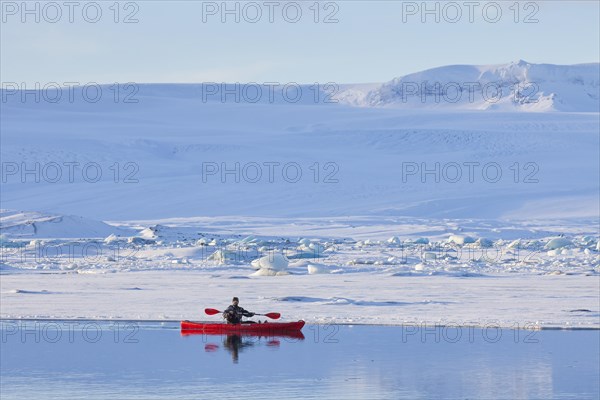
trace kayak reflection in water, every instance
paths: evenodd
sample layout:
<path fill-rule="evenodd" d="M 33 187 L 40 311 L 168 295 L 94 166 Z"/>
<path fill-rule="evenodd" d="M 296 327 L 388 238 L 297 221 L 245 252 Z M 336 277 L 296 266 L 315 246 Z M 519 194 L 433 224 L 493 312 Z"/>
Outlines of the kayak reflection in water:
<path fill-rule="evenodd" d="M 239 360 L 239 352 L 244 348 L 253 346 L 253 342 L 247 342 L 243 341 L 241 335 L 227 335 L 223 343 L 224 347 L 229 351 L 232 357 L 232 361 L 237 364 Z"/>
<path fill-rule="evenodd" d="M 255 313 L 250 312 L 239 306 L 239 301 L 238 297 L 233 297 L 232 303 L 223 313 L 223 318 L 226 319 L 229 324 L 252 323 L 256 323 L 253 321 L 242 321 L 242 317 L 254 317 Z"/>

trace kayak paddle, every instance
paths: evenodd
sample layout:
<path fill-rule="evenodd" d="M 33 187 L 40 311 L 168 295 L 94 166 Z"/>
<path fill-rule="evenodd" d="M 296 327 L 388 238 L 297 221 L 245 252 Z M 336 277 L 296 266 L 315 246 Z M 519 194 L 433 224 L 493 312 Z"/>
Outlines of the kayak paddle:
<path fill-rule="evenodd" d="M 273 313 L 259 314 L 255 313 L 254 315 L 261 316 L 265 316 L 272 319 L 278 319 L 282 316 L 281 315 L 280 313 Z M 208 315 L 213 315 L 218 314 L 223 312 L 212 308 L 206 308 L 204 312 Z"/>

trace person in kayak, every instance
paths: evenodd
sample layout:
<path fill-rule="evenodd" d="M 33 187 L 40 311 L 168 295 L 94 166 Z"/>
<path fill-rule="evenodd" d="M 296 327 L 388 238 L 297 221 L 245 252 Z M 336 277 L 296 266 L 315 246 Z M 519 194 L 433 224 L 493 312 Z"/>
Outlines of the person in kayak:
<path fill-rule="evenodd" d="M 238 324 L 242 322 L 242 317 L 254 317 L 255 313 L 250 312 L 239 306 L 239 301 L 238 297 L 233 297 L 232 303 L 223 313 L 223 318 L 225 318 L 229 324 Z M 254 323 L 254 321 L 244 321 L 243 323 Z"/>

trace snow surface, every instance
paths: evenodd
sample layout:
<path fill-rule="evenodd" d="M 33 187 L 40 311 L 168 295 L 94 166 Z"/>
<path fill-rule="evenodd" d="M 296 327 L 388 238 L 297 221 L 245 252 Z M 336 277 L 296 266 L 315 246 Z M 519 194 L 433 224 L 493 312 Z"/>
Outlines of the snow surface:
<path fill-rule="evenodd" d="M 240 297 L 245 308 L 257 312 L 281 312 L 283 321 L 304 319 L 312 323 L 348 323 L 483 326 L 490 325 L 527 328 L 600 328 L 597 298 L 591 296 L 597 289 L 598 276 L 556 276 L 514 275 L 462 278 L 445 275 L 436 276 L 408 277 L 368 273 L 345 275 L 334 274 L 269 276 L 240 279 L 240 271 L 214 271 L 211 275 L 200 271 L 177 271 L 166 272 L 151 271 L 131 273 L 97 274 L 2 275 L 2 318 L 70 319 L 75 318 L 143 320 L 174 320 L 187 319 L 220 321 L 203 314 L 203 307 L 225 308 L 233 293 Z"/>
<path fill-rule="evenodd" d="M 452 104 L 440 109 L 433 106 L 414 108 L 358 107 L 341 104 L 313 103 L 312 97 L 295 104 L 276 98 L 272 105 L 267 98 L 255 104 L 202 98 L 203 85 L 140 85 L 136 104 L 116 103 L 108 94 L 95 103 L 86 103 L 78 95 L 73 103 L 22 102 L 20 96 L 10 96 L 2 106 L 0 155 L 3 163 L 2 208 L 81 216 L 101 220 L 121 220 L 208 216 L 313 217 L 378 215 L 432 218 L 540 218 L 595 217 L 599 216 L 599 139 L 597 66 L 515 66 L 471 67 L 467 69 L 484 75 L 491 70 L 500 77 L 533 73 L 559 85 L 581 87 L 596 97 L 595 113 L 575 101 L 567 103 L 573 112 L 538 112 L 466 110 Z M 452 67 L 422 73 L 449 79 L 466 67 Z M 54 163 L 60 165 L 61 178 L 53 184 L 56 171 Z M 8 165 L 18 169 L 14 174 L 7 171 Z M 207 171 L 209 167 L 219 168 L 213 175 Z M 38 166 L 38 176 L 29 172 Z"/>
<path fill-rule="evenodd" d="M 1 318 L 57 318 L 200 319 L 203 307 L 222 307 L 235 294 L 253 311 L 281 311 L 286 319 L 304 319 L 310 322 L 399 323 L 528 324 L 544 327 L 599 327 L 600 126 L 598 104 L 598 64 L 567 66 L 538 65 L 520 62 L 496 66 L 448 66 L 377 84 L 340 86 L 337 104 L 325 104 L 306 97 L 297 103 L 262 98 L 256 104 L 201 98 L 206 85 L 140 85 L 136 104 L 119 103 L 109 95 L 94 103 L 77 100 L 57 103 L 22 101 L 15 95 L 2 104 L 0 156 L 2 160 L 0 294 Z M 426 89 L 434 99 L 403 101 L 399 87 L 424 80 L 431 82 L 500 82 L 507 88 L 529 82 L 538 83 L 535 102 L 506 97 L 495 103 L 476 98 L 472 101 L 435 103 L 436 87 Z M 283 174 L 288 163 L 295 168 Z"/>

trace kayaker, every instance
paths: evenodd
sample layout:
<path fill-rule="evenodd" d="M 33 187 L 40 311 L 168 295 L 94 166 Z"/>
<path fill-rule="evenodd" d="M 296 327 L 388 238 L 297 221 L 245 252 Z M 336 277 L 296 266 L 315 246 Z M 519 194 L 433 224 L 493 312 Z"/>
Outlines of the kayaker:
<path fill-rule="evenodd" d="M 233 324 L 237 324 L 242 323 L 242 317 L 252 317 L 256 314 L 246 310 L 239 306 L 239 301 L 238 297 L 233 297 L 231 305 L 223 312 L 223 316 L 227 321 L 228 323 Z M 255 321 L 245 321 L 245 323 L 252 323 Z"/>

